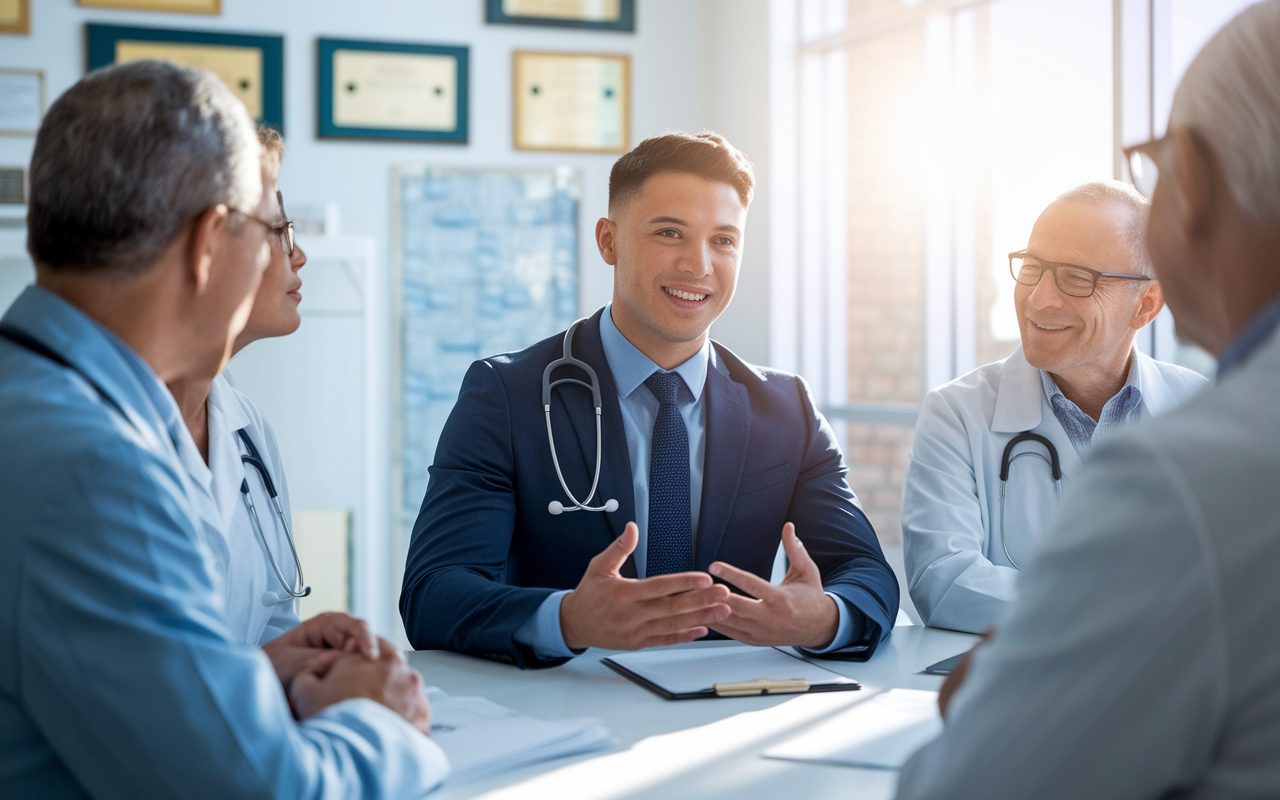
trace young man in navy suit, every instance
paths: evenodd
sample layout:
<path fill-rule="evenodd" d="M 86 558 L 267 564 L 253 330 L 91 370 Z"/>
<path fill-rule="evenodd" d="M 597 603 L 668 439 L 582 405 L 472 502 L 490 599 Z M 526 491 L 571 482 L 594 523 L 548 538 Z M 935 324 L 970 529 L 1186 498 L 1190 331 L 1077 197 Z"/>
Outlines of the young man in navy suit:
<path fill-rule="evenodd" d="M 849 485 L 839 445 L 799 376 L 747 365 L 708 336 L 710 326 L 729 304 L 736 285 L 754 179 L 749 161 L 719 135 L 673 133 L 648 139 L 616 162 L 610 176 L 609 216 L 596 223 L 597 245 L 616 276 L 612 303 L 570 329 L 572 357 L 595 373 L 599 392 L 599 417 L 591 391 L 575 383 L 554 386 L 544 407 L 544 371 L 565 353 L 566 332 L 522 350 L 473 363 L 441 437 L 408 555 L 400 606 L 409 639 L 417 649 L 449 649 L 528 667 L 559 665 L 588 647 L 633 650 L 720 634 L 749 644 L 798 646 L 815 655 L 864 661 L 891 630 L 900 601 L 897 582 Z M 780 537 L 791 566 L 780 586 L 767 582 Z M 591 380 L 582 366 L 557 366 L 546 378 Z M 712 575 L 741 589 L 734 595 Z"/>

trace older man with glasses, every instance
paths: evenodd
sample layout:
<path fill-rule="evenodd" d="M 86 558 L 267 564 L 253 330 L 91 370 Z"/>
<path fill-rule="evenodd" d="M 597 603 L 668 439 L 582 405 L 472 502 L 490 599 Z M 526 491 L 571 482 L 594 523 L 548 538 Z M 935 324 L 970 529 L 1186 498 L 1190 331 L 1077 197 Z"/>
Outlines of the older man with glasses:
<path fill-rule="evenodd" d="M 981 367 L 929 393 L 923 403 L 905 484 L 902 519 L 909 594 L 927 625 L 971 632 L 985 631 L 1014 596 L 1016 576 L 1040 547 L 1046 525 L 1081 458 L 1094 442 L 1145 416 L 1155 416 L 1178 405 L 1208 382 L 1192 371 L 1151 359 L 1133 346 L 1138 331 L 1154 319 L 1164 306 L 1161 285 L 1154 280 L 1143 238 L 1150 202 L 1124 183 L 1089 183 L 1061 195 L 1043 212 L 1033 228 L 1026 249 L 1008 255 L 1022 344 L 1008 359 Z"/>

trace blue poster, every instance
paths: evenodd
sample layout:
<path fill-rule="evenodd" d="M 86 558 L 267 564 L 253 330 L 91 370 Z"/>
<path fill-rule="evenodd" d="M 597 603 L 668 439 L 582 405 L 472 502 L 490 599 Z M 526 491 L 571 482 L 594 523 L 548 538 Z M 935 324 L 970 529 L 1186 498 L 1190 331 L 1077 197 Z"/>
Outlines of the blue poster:
<path fill-rule="evenodd" d="M 403 520 L 407 531 L 418 514 L 439 435 L 452 409 L 466 371 L 476 359 L 524 348 L 568 327 L 577 316 L 578 214 L 581 181 L 575 169 L 563 167 L 524 170 L 401 168 L 395 174 L 398 201 L 393 253 L 399 266 L 400 354 L 400 414 Z"/>

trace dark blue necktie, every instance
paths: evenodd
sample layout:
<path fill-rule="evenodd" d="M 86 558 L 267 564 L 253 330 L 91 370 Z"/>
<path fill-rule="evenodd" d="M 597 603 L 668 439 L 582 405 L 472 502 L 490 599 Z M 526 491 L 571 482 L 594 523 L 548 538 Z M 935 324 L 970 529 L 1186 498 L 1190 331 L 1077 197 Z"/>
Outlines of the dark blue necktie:
<path fill-rule="evenodd" d="M 676 373 L 654 372 L 644 383 L 660 403 L 652 434 L 649 489 L 649 506 L 647 528 L 647 575 L 652 576 L 693 570 L 691 518 L 689 446 L 688 432 L 676 400 L 681 379 Z"/>

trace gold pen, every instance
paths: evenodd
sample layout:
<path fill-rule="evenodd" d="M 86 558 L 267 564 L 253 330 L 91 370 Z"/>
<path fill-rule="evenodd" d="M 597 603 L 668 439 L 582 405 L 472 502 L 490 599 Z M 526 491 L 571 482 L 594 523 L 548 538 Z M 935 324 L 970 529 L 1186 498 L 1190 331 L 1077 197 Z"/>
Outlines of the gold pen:
<path fill-rule="evenodd" d="M 717 683 L 712 686 L 716 695 L 720 697 L 728 697 L 793 693 L 804 693 L 810 689 L 808 681 L 804 679 L 759 679 L 755 680 L 732 683 Z"/>

